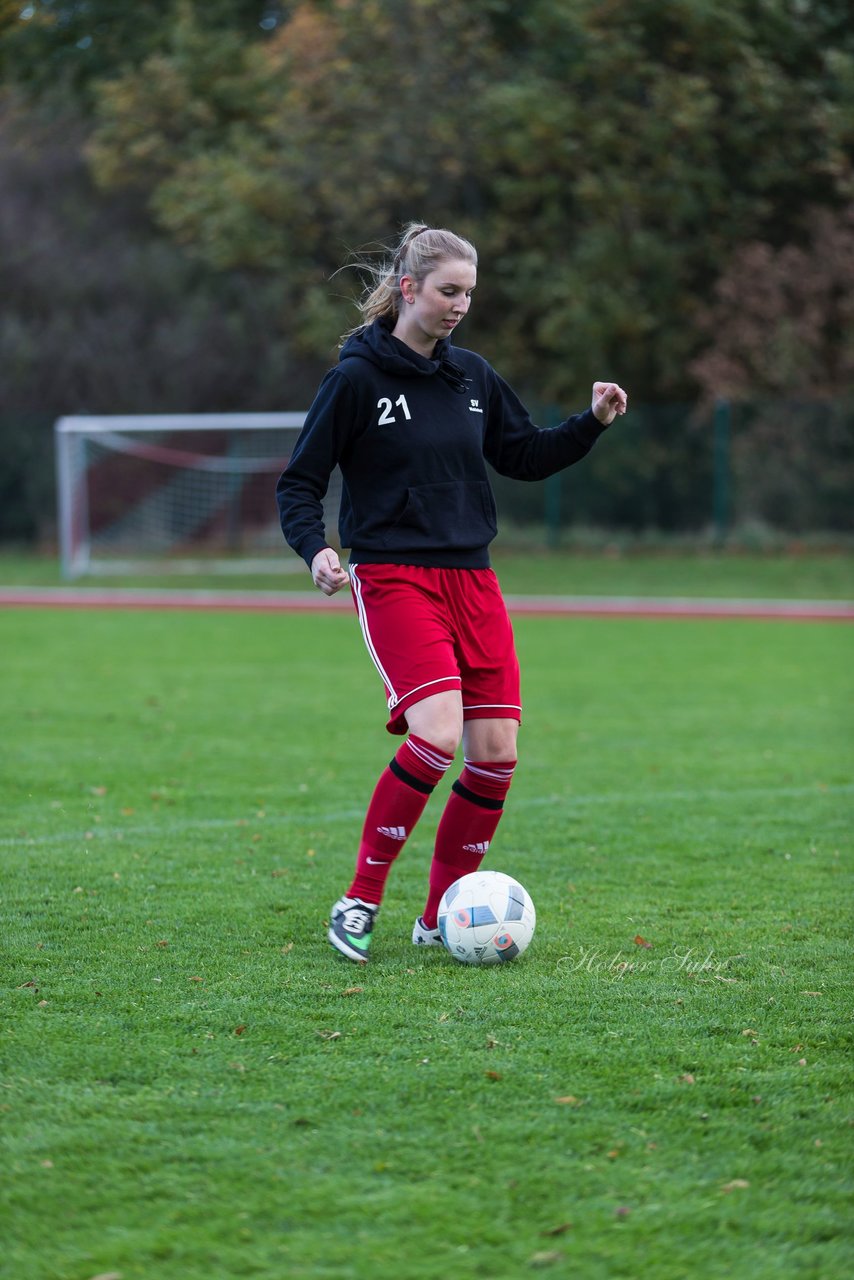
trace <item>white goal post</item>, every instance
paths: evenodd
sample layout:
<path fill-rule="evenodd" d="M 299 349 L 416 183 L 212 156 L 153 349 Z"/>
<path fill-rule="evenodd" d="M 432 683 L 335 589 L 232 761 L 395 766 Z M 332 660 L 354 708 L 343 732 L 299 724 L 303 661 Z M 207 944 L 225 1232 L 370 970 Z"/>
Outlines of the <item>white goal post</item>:
<path fill-rule="evenodd" d="M 89 574 L 148 572 L 272 572 L 304 567 L 284 543 L 276 510 L 275 487 L 306 417 L 304 412 L 67 416 L 55 422 L 58 519 L 62 573 L 67 579 Z M 335 471 L 324 504 L 328 538 L 335 543 L 341 475 Z"/>

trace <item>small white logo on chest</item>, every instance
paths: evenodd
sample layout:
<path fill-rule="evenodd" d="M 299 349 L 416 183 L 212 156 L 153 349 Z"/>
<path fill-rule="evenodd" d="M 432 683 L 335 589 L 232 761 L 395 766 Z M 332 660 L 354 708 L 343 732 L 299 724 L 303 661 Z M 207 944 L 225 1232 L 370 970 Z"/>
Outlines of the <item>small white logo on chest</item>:
<path fill-rule="evenodd" d="M 483 413 L 483 409 L 479 405 L 479 400 L 475 399 L 470 399 L 469 411 L 475 413 Z"/>

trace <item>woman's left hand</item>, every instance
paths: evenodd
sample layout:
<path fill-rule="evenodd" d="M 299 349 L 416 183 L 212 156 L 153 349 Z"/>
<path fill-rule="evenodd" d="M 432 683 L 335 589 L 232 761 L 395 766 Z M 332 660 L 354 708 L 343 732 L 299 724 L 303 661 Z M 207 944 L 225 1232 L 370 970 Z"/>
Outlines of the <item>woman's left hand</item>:
<path fill-rule="evenodd" d="M 593 386 L 592 411 L 597 420 L 605 426 L 609 426 L 617 415 L 625 415 L 627 408 L 627 394 L 619 385 L 611 382 L 595 382 Z"/>

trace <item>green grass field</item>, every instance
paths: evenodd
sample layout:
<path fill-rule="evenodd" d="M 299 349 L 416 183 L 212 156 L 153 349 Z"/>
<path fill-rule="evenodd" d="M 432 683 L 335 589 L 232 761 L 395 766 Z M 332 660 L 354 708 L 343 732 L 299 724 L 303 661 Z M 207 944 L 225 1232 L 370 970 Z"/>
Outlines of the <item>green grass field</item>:
<path fill-rule="evenodd" d="M 325 944 L 327 908 L 348 882 L 364 804 L 394 745 L 383 730 L 383 698 L 352 617 L 59 611 L 1 610 L 3 804 L 2 1233 L 1 1275 L 20 1280 L 230 1280 L 231 1276 L 292 1280 L 510 1280 L 533 1273 L 584 1280 L 843 1276 L 852 1272 L 850 986 L 853 629 L 845 624 L 518 618 L 526 710 L 516 782 L 488 864 L 517 875 L 533 894 L 540 922 L 529 953 L 504 969 L 472 970 L 410 944 L 446 780 L 395 868 L 369 967 L 349 966 Z"/>
<path fill-rule="evenodd" d="M 615 544 L 604 552 L 564 551 L 521 551 L 499 544 L 492 557 L 506 592 L 513 593 L 597 595 L 639 595 L 821 599 L 854 599 L 854 555 L 850 550 L 822 551 L 803 549 L 796 554 L 734 550 L 718 552 L 700 548 L 693 551 L 661 550 L 655 553 Z M 125 575 L 80 579 L 81 585 L 274 590 L 311 590 L 311 583 L 304 565 L 284 546 L 279 560 L 272 559 L 269 574 L 231 574 L 213 578 L 209 572 L 174 574 Z M 0 585 L 55 587 L 62 583 L 57 557 L 0 551 Z"/>

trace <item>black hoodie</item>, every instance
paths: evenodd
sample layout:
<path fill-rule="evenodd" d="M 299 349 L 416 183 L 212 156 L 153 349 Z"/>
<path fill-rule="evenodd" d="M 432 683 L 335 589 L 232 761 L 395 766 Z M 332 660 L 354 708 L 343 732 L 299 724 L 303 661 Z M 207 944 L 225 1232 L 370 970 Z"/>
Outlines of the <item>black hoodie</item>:
<path fill-rule="evenodd" d="M 584 458 L 604 428 L 589 409 L 551 429 L 536 428 L 518 397 L 482 357 L 439 340 L 432 360 L 422 356 L 393 336 L 386 322 L 380 319 L 352 336 L 343 346 L 338 363 L 323 379 L 276 493 L 286 542 L 309 564 L 326 545 L 322 504 L 334 466 L 340 465 L 343 481 L 339 521 L 339 536 L 353 563 L 389 563 L 477 569 L 489 565 L 488 545 L 496 535 L 496 507 L 484 460 L 499 473 L 519 480 L 540 480 Z"/>

